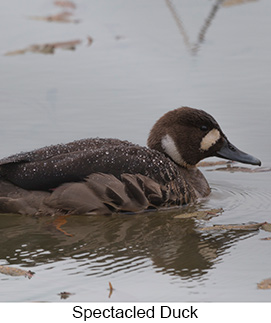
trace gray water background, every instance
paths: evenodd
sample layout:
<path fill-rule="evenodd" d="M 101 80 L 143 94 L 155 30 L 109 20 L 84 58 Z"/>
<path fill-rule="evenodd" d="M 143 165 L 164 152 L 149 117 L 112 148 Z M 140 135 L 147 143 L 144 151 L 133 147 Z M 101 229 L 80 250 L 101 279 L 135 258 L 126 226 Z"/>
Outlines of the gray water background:
<path fill-rule="evenodd" d="M 155 121 L 167 111 L 184 105 L 203 109 L 214 116 L 232 143 L 262 160 L 263 166 L 271 167 L 270 139 L 271 65 L 270 19 L 271 3 L 267 0 L 251 1 L 226 7 L 221 1 L 193 0 L 168 1 L 156 0 L 106 0 L 78 1 L 73 15 L 81 21 L 77 24 L 59 23 L 30 20 L 28 16 L 44 16 L 61 12 L 50 0 L 3 0 L 0 15 L 0 67 L 1 71 L 0 84 L 0 157 L 52 144 L 90 137 L 114 137 L 145 145 L 149 130 Z M 36 218 L 17 215 L 0 215 L 0 264 L 30 270 L 36 273 L 32 279 L 0 275 L 0 301 L 60 301 L 59 292 L 74 293 L 66 301 L 271 301 L 271 290 L 257 290 L 257 283 L 271 276 L 271 263 L 270 240 L 260 240 L 271 235 L 267 232 L 198 232 L 196 227 L 209 225 L 271 221 L 270 206 L 271 202 L 270 173 L 210 172 L 206 168 L 202 169 L 212 188 L 211 196 L 195 205 L 170 212 L 102 217 L 72 216 L 61 228 L 74 236 L 68 236 L 56 229 L 57 219 L 46 217 Z M 75 51 L 57 49 L 54 54 L 27 53 L 23 55 L 5 56 L 6 52 L 24 48 L 32 44 L 73 40 L 82 38 L 83 42 Z M 175 219 L 175 215 L 183 212 L 223 207 L 223 214 L 209 220 Z M 109 280 L 115 288 L 110 298 L 108 288 Z M 88 47 L 87 36 L 93 37 L 93 43 Z"/>

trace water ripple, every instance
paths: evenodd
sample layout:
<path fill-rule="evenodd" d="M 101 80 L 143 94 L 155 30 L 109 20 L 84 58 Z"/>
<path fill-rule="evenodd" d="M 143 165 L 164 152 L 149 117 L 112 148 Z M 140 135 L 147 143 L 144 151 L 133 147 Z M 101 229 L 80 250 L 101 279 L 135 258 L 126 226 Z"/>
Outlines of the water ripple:
<path fill-rule="evenodd" d="M 218 202 L 220 206 L 223 204 L 223 209 L 232 211 L 238 208 L 244 211 L 248 211 L 257 210 L 257 212 L 261 211 L 265 211 L 270 208 L 271 202 L 271 192 L 262 189 L 258 189 L 254 187 L 245 187 L 235 186 L 231 183 L 230 185 L 226 185 L 216 184 L 212 188 L 212 192 L 210 197 L 211 203 L 216 203 Z"/>
<path fill-rule="evenodd" d="M 81 258 L 77 258 L 73 256 L 73 259 L 69 259 L 67 263 L 65 260 L 65 268 L 62 270 L 70 272 L 67 275 L 75 275 L 82 274 L 85 276 L 93 276 L 100 277 L 109 276 L 113 274 L 120 273 L 130 273 L 134 271 L 140 272 L 143 269 L 147 269 L 150 265 L 149 259 L 143 256 L 137 256 L 132 258 L 128 256 L 115 257 L 113 254 L 108 254 L 106 255 L 98 256 L 94 258 L 89 257 Z"/>

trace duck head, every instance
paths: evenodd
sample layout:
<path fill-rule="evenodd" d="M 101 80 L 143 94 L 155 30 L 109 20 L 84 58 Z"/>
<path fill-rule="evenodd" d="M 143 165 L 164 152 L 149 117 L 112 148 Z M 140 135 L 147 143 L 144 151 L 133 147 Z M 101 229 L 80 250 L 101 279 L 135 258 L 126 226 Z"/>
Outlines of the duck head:
<path fill-rule="evenodd" d="M 231 144 L 214 118 L 204 111 L 187 107 L 183 107 L 168 112 L 157 121 L 150 132 L 147 144 L 149 148 L 157 150 L 166 154 L 175 162 L 181 166 L 186 168 L 194 166 L 203 159 L 208 157 L 215 156 L 248 164 L 257 165 L 261 165 L 260 160 L 250 155 L 243 152 Z"/>

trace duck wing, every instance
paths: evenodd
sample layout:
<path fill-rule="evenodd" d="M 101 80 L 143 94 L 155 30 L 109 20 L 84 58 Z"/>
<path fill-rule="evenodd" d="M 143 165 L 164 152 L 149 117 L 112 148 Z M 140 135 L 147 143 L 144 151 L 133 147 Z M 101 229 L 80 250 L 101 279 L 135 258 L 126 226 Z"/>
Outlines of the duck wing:
<path fill-rule="evenodd" d="M 115 146 L 118 145 L 130 145 L 129 141 L 123 141 L 118 139 L 92 138 L 84 139 L 78 140 L 65 144 L 60 144 L 48 146 L 41 148 L 28 152 L 24 152 L 6 157 L 0 160 L 0 166 L 11 163 L 17 163 L 30 162 L 41 161 L 49 159 L 59 155 L 82 151 L 99 149 L 105 145 Z"/>
<path fill-rule="evenodd" d="M 41 214 L 45 215 L 64 214 L 111 214 L 117 212 L 123 212 L 136 213 L 151 209 L 156 209 L 160 207 L 168 207 L 177 205 L 178 197 L 167 188 L 162 186 L 145 176 L 138 174 L 122 174 L 120 180 L 111 174 L 93 173 L 86 178 L 84 182 L 76 182 L 64 183 L 51 192 L 32 190 L 26 190 L 14 185 L 10 182 L 0 180 L 0 213 L 8 213 L 36 215 Z"/>
<path fill-rule="evenodd" d="M 168 158 L 159 152 L 123 141 L 112 139 L 87 139 L 89 140 L 75 142 L 65 145 L 59 145 L 42 148 L 38 150 L 9 157 L 0 161 L 0 177 L 22 188 L 29 190 L 47 190 L 54 189 L 63 183 L 84 181 L 86 177 L 93 173 L 98 173 L 111 174 L 120 180 L 122 173 L 137 174 L 141 174 L 149 177 L 162 184 L 177 177 L 176 172 L 176 165 Z M 161 165 L 163 165 L 165 172 L 161 172 Z"/>

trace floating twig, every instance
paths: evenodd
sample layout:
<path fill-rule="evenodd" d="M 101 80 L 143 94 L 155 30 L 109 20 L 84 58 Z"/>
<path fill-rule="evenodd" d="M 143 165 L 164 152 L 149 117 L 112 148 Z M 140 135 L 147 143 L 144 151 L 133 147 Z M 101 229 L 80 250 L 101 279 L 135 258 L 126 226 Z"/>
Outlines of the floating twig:
<path fill-rule="evenodd" d="M 24 276 L 30 278 L 28 279 L 32 278 L 35 273 L 29 270 L 28 271 L 18 268 L 11 267 L 5 266 L 0 265 L 0 273 L 7 275 L 14 276 Z"/>
<path fill-rule="evenodd" d="M 33 20 L 37 20 L 51 22 L 69 23 L 78 23 L 81 21 L 78 19 L 71 19 L 71 16 L 74 15 L 70 12 L 65 11 L 60 13 L 59 14 L 46 16 L 30 16 L 29 19 Z"/>
<path fill-rule="evenodd" d="M 74 295 L 74 293 L 66 292 L 61 292 L 57 295 L 59 295 L 61 299 L 66 299 L 70 297 L 72 295 Z"/>
<path fill-rule="evenodd" d="M 198 167 L 211 167 L 221 165 L 230 165 L 234 163 L 233 161 L 202 161 L 197 164 Z"/>
<path fill-rule="evenodd" d="M 52 54 L 56 51 L 54 50 L 58 48 L 68 50 L 75 50 L 77 45 L 81 44 L 83 40 L 78 39 L 78 40 L 67 41 L 63 42 L 59 42 L 40 44 L 36 44 L 28 46 L 27 48 L 14 51 L 8 52 L 4 55 L 9 56 L 23 54 L 27 52 L 41 53 L 44 54 Z"/>
<path fill-rule="evenodd" d="M 89 36 L 87 36 L 87 45 L 90 46 L 93 42 L 93 38 Z"/>
<path fill-rule="evenodd" d="M 222 4 L 222 6 L 227 7 L 231 7 L 229 6 L 244 4 L 246 3 L 258 1 L 259 0 L 225 0 Z"/>
<path fill-rule="evenodd" d="M 76 7 L 75 3 L 74 3 L 70 1 L 56 1 L 53 3 L 57 6 L 60 6 L 61 7 L 75 9 Z"/>
<path fill-rule="evenodd" d="M 112 294 L 114 289 L 110 281 L 109 283 L 109 294 L 108 298 L 110 298 Z"/>
<path fill-rule="evenodd" d="M 264 279 L 264 280 L 257 284 L 257 288 L 260 289 L 271 289 L 271 278 L 267 278 L 269 279 Z"/>
<path fill-rule="evenodd" d="M 263 241 L 267 240 L 271 240 L 271 237 L 265 237 L 267 238 L 263 238 L 259 240 L 265 240 Z"/>
<path fill-rule="evenodd" d="M 209 215 L 214 216 L 215 216 L 223 212 L 223 210 L 221 207 L 220 209 L 216 209 L 204 210 L 188 213 L 184 213 L 179 215 L 177 215 L 173 218 L 181 219 L 196 218 L 200 219 L 201 218 L 205 218 L 209 216 Z"/>
<path fill-rule="evenodd" d="M 269 232 L 271 232 L 271 224 L 266 222 L 262 225 L 262 227 L 261 228 L 266 231 Z"/>
<path fill-rule="evenodd" d="M 224 167 L 212 169 L 208 169 L 207 171 L 221 171 L 236 172 L 254 173 L 269 172 L 271 171 L 271 168 L 263 167 L 251 168 L 245 167 L 231 166 L 230 164 L 226 166 L 228 167 Z"/>
<path fill-rule="evenodd" d="M 268 225 L 268 229 L 270 224 L 266 222 L 264 222 L 262 223 L 243 224 L 238 225 L 238 224 L 231 225 L 233 224 L 225 225 L 214 225 L 210 227 L 207 227 L 199 228 L 200 231 L 210 231 L 217 230 L 215 231 L 228 230 L 235 230 L 252 231 L 261 229 L 266 230 L 264 226 Z"/>

